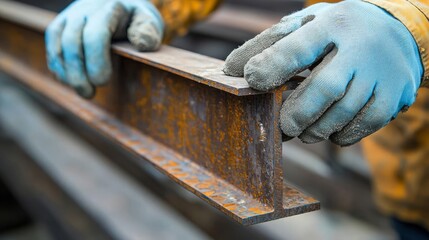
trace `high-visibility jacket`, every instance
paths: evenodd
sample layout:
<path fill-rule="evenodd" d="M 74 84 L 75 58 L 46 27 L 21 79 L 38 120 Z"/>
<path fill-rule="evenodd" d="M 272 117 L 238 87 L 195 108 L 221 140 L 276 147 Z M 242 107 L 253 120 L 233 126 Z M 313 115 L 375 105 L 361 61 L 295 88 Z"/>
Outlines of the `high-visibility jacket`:
<path fill-rule="evenodd" d="M 167 41 L 173 37 L 179 35 L 183 35 L 191 24 L 201 20 L 205 18 L 217 7 L 221 0 L 151 0 L 152 3 L 157 7 L 161 14 L 165 23 L 166 28 L 165 37 Z"/>
<path fill-rule="evenodd" d="M 365 155 L 369 162 L 372 172 L 375 197 L 377 205 L 386 214 L 397 217 L 405 221 L 418 223 L 429 228 L 429 88 L 429 40 L 429 0 L 364 0 L 384 9 L 404 24 L 413 36 L 419 48 L 424 70 L 422 81 L 423 88 L 420 88 L 416 102 L 406 113 L 400 115 L 387 126 L 362 141 Z M 189 25 L 194 22 L 202 19 L 215 9 L 220 0 L 153 0 L 163 16 L 167 26 L 167 36 L 171 36 L 184 33 Z M 308 0 L 308 5 L 318 2 L 320 0 Z M 331 3 L 336 0 L 326 0 Z"/>

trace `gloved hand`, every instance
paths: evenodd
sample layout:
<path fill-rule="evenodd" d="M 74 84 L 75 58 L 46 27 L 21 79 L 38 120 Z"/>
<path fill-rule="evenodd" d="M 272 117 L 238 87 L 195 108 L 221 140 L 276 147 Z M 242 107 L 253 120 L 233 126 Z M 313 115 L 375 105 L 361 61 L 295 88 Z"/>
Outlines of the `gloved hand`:
<path fill-rule="evenodd" d="M 94 87 L 106 83 L 112 72 L 110 56 L 110 44 L 112 39 L 123 39 L 127 38 L 141 51 L 149 51 L 158 49 L 163 38 L 164 26 L 163 21 L 157 9 L 147 0 L 80 0 L 73 3 L 61 13 L 57 17 L 49 26 L 45 35 L 49 69 L 55 73 L 63 82 L 73 87 L 82 96 L 88 98 L 92 97 L 95 91 Z"/>
<path fill-rule="evenodd" d="M 397 116 L 398 112 L 407 108 L 415 101 L 417 89 L 420 85 L 423 72 L 423 67 L 415 40 L 404 25 L 384 10 L 372 4 L 360 1 L 347 1 L 335 4 L 317 4 L 285 17 L 280 22 L 244 44 L 229 55 L 223 71 L 228 75 L 245 77 L 251 87 L 260 90 L 268 90 L 283 84 L 299 72 L 310 67 L 315 67 L 311 73 L 287 99 L 282 106 L 280 122 L 283 133 L 290 137 L 299 137 L 303 142 L 313 143 L 328 139 L 339 145 L 351 145 L 384 126 Z"/>

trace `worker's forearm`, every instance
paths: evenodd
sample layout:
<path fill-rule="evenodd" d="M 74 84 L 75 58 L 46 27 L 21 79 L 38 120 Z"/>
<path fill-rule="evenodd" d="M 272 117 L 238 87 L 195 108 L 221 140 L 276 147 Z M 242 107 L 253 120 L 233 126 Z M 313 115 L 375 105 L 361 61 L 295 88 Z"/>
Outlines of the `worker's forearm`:
<path fill-rule="evenodd" d="M 175 36 L 185 34 L 190 26 L 190 25 L 207 17 L 210 13 L 214 11 L 221 1 L 222 0 L 151 0 L 152 3 L 157 7 L 161 14 L 164 20 L 166 28 L 164 41 L 169 41 Z"/>

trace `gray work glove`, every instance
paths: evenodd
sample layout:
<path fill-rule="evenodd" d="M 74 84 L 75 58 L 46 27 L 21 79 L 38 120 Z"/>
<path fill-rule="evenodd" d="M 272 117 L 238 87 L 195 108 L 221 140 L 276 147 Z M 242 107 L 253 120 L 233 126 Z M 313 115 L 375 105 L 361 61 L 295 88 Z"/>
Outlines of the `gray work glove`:
<path fill-rule="evenodd" d="M 104 85 L 112 73 L 110 54 L 111 39 L 127 39 L 141 51 L 152 51 L 158 49 L 162 41 L 164 30 L 164 24 L 160 14 L 151 2 L 146 0 L 80 0 L 73 3 L 57 16 L 55 20 L 50 24 L 46 31 L 46 46 L 49 69 L 56 74 L 59 79 L 72 87 L 82 96 L 88 98 L 92 97 L 95 92 L 94 86 Z"/>
<path fill-rule="evenodd" d="M 306 143 L 313 143 L 328 139 L 339 145 L 348 145 L 353 144 L 389 123 L 403 109 L 407 109 L 415 100 L 417 91 L 421 83 L 423 68 L 416 42 L 406 27 L 399 21 L 381 8 L 363 1 L 347 1 L 335 4 L 317 4 L 283 18 L 280 23 L 266 30 L 231 53 L 226 60 L 224 71 L 227 75 L 244 76 L 251 87 L 260 90 L 268 90 L 282 85 L 293 76 L 311 66 L 315 66 L 312 72 L 288 98 L 284 103 L 281 110 L 281 128 L 288 137 L 298 137 Z"/>

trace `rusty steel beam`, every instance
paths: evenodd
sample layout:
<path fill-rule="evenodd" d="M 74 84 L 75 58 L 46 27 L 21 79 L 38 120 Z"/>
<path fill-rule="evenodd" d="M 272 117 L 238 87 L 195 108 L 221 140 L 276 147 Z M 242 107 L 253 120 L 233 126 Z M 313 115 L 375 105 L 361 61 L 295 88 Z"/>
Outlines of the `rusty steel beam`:
<path fill-rule="evenodd" d="M 53 79 L 46 66 L 43 31 L 55 15 L 40 9 L 7 1 L 0 1 L 0 70 L 12 76 L 28 87 L 71 113 L 115 143 L 153 165 L 185 188 L 244 225 L 248 225 L 320 209 L 319 202 L 283 182 L 282 159 L 282 137 L 278 122 L 283 91 L 296 86 L 297 80 L 284 87 L 268 92 L 259 92 L 250 88 L 244 79 L 225 76 L 221 71 L 222 61 L 163 45 L 160 51 L 152 53 L 139 53 L 129 43 L 115 43 L 112 47 L 114 74 L 109 84 L 99 89 L 93 101 L 84 100 Z"/>

